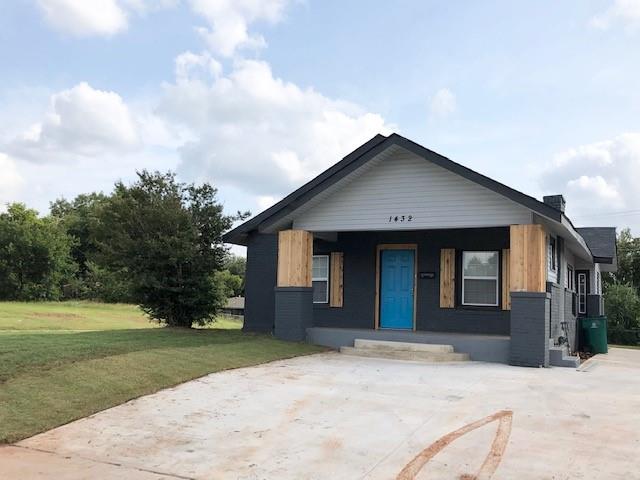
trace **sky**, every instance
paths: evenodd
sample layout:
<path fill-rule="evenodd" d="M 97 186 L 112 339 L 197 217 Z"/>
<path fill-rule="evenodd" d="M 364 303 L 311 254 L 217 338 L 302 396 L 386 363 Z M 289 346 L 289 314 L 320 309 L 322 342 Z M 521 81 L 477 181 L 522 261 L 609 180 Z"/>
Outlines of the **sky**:
<path fill-rule="evenodd" d="M 174 170 L 182 181 L 214 183 L 227 213 L 249 210 L 255 215 L 336 162 L 375 134 L 396 132 L 473 169 L 531 195 L 565 194 L 568 214 L 576 226 L 618 226 L 640 235 L 640 0 L 445 1 L 297 0 L 4 0 L 0 16 L 0 203 L 20 201 L 46 215 L 50 201 L 92 191 L 110 192 L 115 181 L 134 182 L 137 170 Z"/>

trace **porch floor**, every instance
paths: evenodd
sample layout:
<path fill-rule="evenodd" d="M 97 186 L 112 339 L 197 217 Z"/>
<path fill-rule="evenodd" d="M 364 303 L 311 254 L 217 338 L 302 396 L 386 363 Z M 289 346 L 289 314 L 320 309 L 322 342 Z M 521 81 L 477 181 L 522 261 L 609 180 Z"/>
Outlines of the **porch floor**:
<path fill-rule="evenodd" d="M 362 339 L 396 341 L 432 344 L 452 345 L 456 352 L 468 353 L 471 360 L 501 363 L 509 363 L 510 336 L 461 333 L 421 331 L 383 330 L 322 327 L 312 327 L 307 329 L 307 341 L 314 344 L 326 346 L 338 349 L 343 346 L 353 346 L 355 339 Z"/>

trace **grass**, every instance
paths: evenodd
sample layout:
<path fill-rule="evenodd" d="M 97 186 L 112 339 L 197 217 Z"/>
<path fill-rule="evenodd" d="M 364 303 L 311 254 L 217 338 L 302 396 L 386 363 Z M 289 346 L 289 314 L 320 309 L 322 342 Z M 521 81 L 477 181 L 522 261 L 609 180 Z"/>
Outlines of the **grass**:
<path fill-rule="evenodd" d="M 181 329 L 156 328 L 137 308 L 127 305 L 104 305 L 93 303 L 32 304 L 0 302 L 0 443 L 13 442 L 140 396 L 217 371 L 253 365 L 277 359 L 318 352 L 321 348 L 299 343 L 281 342 L 268 336 L 244 334 L 238 329 L 241 322 L 231 318 L 222 318 L 214 325 L 227 328 Z"/>
<path fill-rule="evenodd" d="M 0 330 L 104 330 L 127 329 L 148 329 L 156 326 L 137 306 L 122 304 L 104 304 L 92 302 L 35 302 L 31 303 L 19 302 L 0 302 Z"/>

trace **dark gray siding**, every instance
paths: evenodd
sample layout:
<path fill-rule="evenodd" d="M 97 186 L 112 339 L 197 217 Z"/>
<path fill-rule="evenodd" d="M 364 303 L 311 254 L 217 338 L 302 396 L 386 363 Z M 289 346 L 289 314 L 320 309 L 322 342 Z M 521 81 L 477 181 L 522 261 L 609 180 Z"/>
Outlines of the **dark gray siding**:
<path fill-rule="evenodd" d="M 576 351 L 577 349 L 577 338 L 576 334 L 577 330 L 577 326 L 576 317 L 573 312 L 574 297 L 574 293 L 570 291 L 565 289 L 564 295 L 565 299 L 565 309 L 564 313 L 565 317 L 565 322 L 567 322 L 568 338 L 571 352 Z"/>
<path fill-rule="evenodd" d="M 418 272 L 436 272 L 435 279 L 417 279 L 416 330 L 431 331 L 493 334 L 506 335 L 510 334 L 509 312 L 496 307 L 458 307 L 454 309 L 439 309 L 439 286 L 440 248 L 455 248 L 458 257 L 463 250 L 500 250 L 509 247 L 509 228 L 494 228 L 439 230 L 401 232 L 347 232 L 338 234 L 338 242 L 332 243 L 315 240 L 313 253 L 320 254 L 336 251 L 344 252 L 344 307 L 332 308 L 325 304 L 314 304 L 314 327 L 374 328 L 376 245 L 387 243 L 416 243 L 418 247 Z M 458 258 L 456 278 L 461 279 L 460 262 Z"/>
<path fill-rule="evenodd" d="M 556 284 L 547 281 L 547 292 L 551 294 L 550 303 L 550 337 L 557 346 L 558 342 L 558 338 L 564 335 L 561 323 L 564 322 L 565 305 L 564 288 Z"/>
<path fill-rule="evenodd" d="M 274 325 L 275 299 L 274 290 L 277 279 L 277 234 L 258 234 L 254 233 L 249 238 L 247 248 L 247 262 L 245 294 L 245 314 L 243 331 L 272 332 Z"/>

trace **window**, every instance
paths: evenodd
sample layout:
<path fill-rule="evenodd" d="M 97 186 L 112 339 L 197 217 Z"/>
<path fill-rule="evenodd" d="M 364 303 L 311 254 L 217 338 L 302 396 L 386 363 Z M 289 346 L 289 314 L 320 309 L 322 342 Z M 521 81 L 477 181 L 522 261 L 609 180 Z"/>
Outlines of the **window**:
<path fill-rule="evenodd" d="M 462 262 L 462 301 L 463 305 L 485 306 L 498 306 L 498 288 L 499 254 L 497 251 L 464 251 Z"/>
<path fill-rule="evenodd" d="M 567 264 L 567 275 L 566 288 L 571 291 L 575 291 L 575 281 L 574 270 L 573 266 Z"/>
<path fill-rule="evenodd" d="M 329 255 L 314 255 L 313 258 L 312 275 L 313 297 L 313 303 L 328 303 L 328 294 L 329 290 L 328 286 L 329 274 Z"/>
<path fill-rule="evenodd" d="M 556 238 L 549 236 L 548 260 L 548 267 L 550 271 L 557 272 L 557 257 Z"/>
<path fill-rule="evenodd" d="M 587 278 L 586 273 L 578 273 L 577 286 L 578 290 L 577 294 L 578 300 L 578 314 L 586 314 L 586 294 Z"/>

